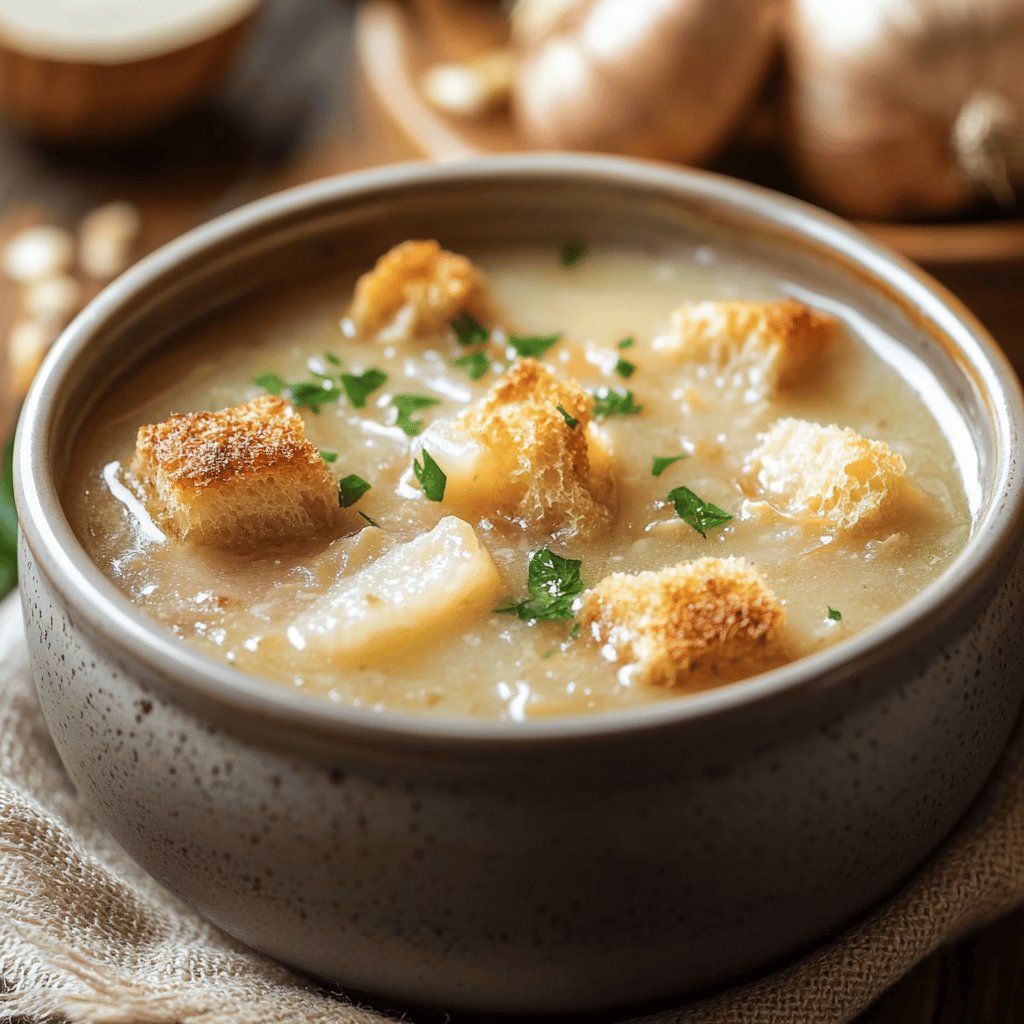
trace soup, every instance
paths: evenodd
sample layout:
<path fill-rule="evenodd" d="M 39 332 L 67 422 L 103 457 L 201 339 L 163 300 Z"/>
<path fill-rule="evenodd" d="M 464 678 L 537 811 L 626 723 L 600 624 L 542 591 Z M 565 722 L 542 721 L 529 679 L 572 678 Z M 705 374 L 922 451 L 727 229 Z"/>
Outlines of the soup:
<path fill-rule="evenodd" d="M 638 252 L 571 244 L 558 251 L 520 247 L 454 256 L 429 243 L 408 243 L 362 276 L 288 285 L 222 310 L 112 387 L 84 431 L 66 499 L 74 528 L 96 562 L 139 608 L 211 657 L 318 698 L 377 711 L 526 720 L 668 700 L 744 678 L 844 640 L 892 612 L 939 575 L 971 535 L 970 472 L 962 472 L 946 430 L 964 429 L 925 368 L 856 314 L 711 250 Z"/>

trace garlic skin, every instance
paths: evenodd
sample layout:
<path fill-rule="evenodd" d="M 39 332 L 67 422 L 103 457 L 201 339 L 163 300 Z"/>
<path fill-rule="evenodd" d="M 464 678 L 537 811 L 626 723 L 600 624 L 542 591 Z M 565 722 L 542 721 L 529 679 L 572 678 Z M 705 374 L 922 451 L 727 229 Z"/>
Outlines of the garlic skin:
<path fill-rule="evenodd" d="M 808 189 L 827 204 L 848 215 L 877 219 L 903 219 L 956 215 L 987 196 L 1008 207 L 1024 190 L 1024 4 L 1019 0 L 793 0 L 785 35 L 790 79 L 787 104 L 788 140 L 793 164 Z"/>
<path fill-rule="evenodd" d="M 515 118 L 528 141 L 536 147 L 602 151 L 696 163 L 709 159 L 728 137 L 760 86 L 776 47 L 780 5 L 773 0 L 520 0 L 512 16 L 516 38 L 525 41 L 513 99 Z"/>

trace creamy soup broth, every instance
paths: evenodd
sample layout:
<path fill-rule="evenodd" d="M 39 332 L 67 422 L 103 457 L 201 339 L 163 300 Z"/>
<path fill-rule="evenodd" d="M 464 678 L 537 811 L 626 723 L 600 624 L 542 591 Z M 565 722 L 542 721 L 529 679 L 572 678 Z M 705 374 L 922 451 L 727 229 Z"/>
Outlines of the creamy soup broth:
<path fill-rule="evenodd" d="M 745 557 L 759 569 L 784 605 L 788 656 L 806 655 L 850 637 L 899 607 L 938 575 L 964 545 L 971 528 L 968 487 L 934 412 L 960 426 L 928 374 L 869 324 L 819 297 L 705 251 L 672 254 L 593 249 L 570 271 L 560 267 L 556 253 L 534 250 L 472 253 L 515 332 L 565 335 L 541 360 L 587 387 L 627 386 L 644 409 L 638 416 L 612 416 L 602 421 L 613 451 L 618 508 L 609 535 L 551 545 L 560 555 L 580 559 L 583 581 L 592 586 L 610 572 L 655 569 L 704 555 Z M 571 638 L 571 620 L 528 624 L 483 606 L 409 647 L 360 666 L 310 665 L 288 641 L 287 627 L 334 579 L 376 555 L 369 528 L 354 536 L 255 555 L 228 553 L 158 536 L 126 480 L 139 424 L 161 422 L 172 412 L 221 409 L 263 393 L 253 380 L 270 370 L 288 381 L 307 378 L 330 351 L 350 370 L 380 367 L 390 378 L 360 411 L 344 400 L 315 414 L 301 410 L 311 443 L 338 456 L 333 472 L 363 476 L 373 487 L 355 506 L 398 540 L 409 540 L 437 524 L 447 510 L 424 498 L 411 473 L 412 439 L 395 426 L 389 398 L 398 391 L 437 396 L 441 403 L 418 414 L 427 423 L 456 412 L 494 384 L 496 371 L 475 382 L 451 363 L 462 352 L 452 336 L 390 345 L 347 337 L 339 324 L 352 294 L 353 276 L 251 296 L 196 328 L 187 337 L 110 390 L 85 432 L 66 497 L 74 528 L 98 564 L 139 607 L 212 658 L 331 702 L 377 710 L 521 720 L 669 700 L 708 684 L 669 688 L 639 684 L 594 643 Z M 902 454 L 918 501 L 864 533 L 846 536 L 763 512 L 744 490 L 741 467 L 761 432 L 783 415 L 848 426 Z M 665 329 L 671 310 L 684 301 L 700 299 L 772 299 L 784 293 L 840 315 L 847 328 L 801 383 L 767 401 L 723 402 L 713 384 L 650 362 L 651 340 Z M 514 530 L 474 522 L 511 598 L 524 595 L 530 543 Z M 664 501 L 667 491 L 682 484 L 734 516 L 703 538 Z M 652 456 L 688 454 L 655 478 Z M 627 381 L 613 370 L 622 355 L 638 367 Z M 635 346 L 620 351 L 618 341 L 635 337 Z M 893 366 L 914 374 L 913 388 Z"/>

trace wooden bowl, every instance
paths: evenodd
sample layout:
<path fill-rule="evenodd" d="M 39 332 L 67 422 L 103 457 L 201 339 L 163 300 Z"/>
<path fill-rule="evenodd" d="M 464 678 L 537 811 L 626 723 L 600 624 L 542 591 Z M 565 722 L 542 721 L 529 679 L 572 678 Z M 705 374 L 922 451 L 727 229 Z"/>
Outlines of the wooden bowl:
<path fill-rule="evenodd" d="M 28 132 L 50 140 L 80 142 L 110 139 L 146 130 L 211 92 L 223 77 L 254 16 L 259 0 L 243 0 L 232 7 L 230 23 L 216 25 L 211 33 L 197 38 L 169 36 L 164 47 L 150 39 L 137 56 L 124 52 L 77 55 L 67 46 L 49 47 L 6 31 L 0 20 L 0 111 Z"/>

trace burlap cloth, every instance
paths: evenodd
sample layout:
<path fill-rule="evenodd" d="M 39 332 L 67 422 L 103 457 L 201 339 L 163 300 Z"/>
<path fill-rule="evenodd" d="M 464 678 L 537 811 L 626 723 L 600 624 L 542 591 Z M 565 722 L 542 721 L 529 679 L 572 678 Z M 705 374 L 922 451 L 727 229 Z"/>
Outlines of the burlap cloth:
<path fill-rule="evenodd" d="M 227 938 L 167 893 L 139 869 L 80 805 L 50 742 L 31 685 L 17 602 L 0 603 L 0 1014 L 35 1022 L 64 1020 L 127 1024 L 379 1024 L 386 1016 L 324 990 Z M 765 1024 L 848 1021 L 918 962 L 943 943 L 989 921 L 1024 900 L 1024 741 L 1019 728 L 997 773 L 958 831 L 895 897 L 845 934 L 783 970 L 715 997 L 642 1019 L 660 1024 Z"/>

